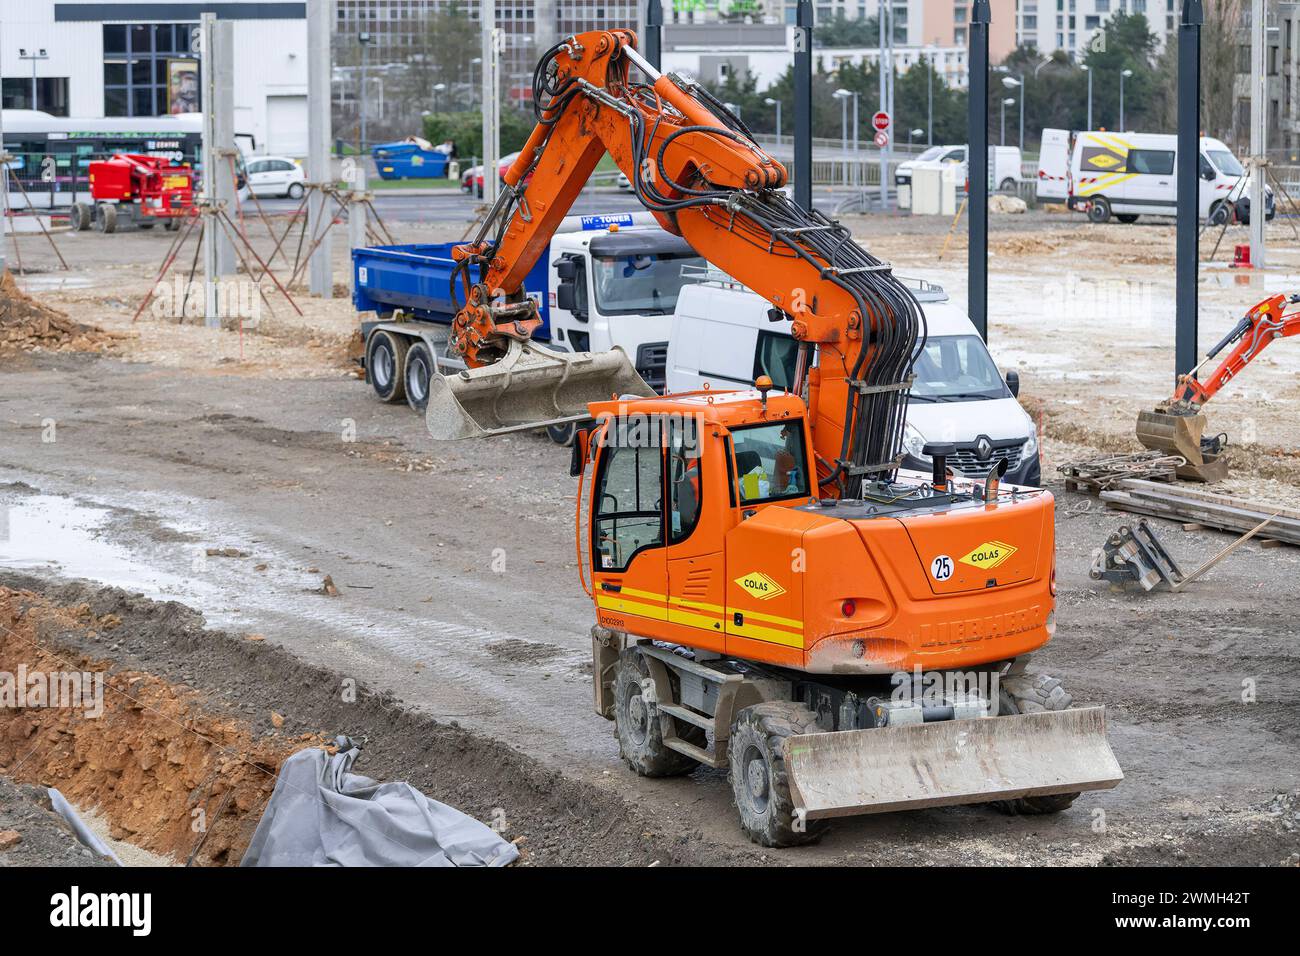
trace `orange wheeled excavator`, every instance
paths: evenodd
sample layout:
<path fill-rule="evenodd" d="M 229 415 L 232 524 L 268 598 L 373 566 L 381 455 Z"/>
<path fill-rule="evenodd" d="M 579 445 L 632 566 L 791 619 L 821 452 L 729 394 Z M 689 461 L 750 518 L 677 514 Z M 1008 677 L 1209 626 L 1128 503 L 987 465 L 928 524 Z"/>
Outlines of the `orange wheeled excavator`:
<path fill-rule="evenodd" d="M 1179 376 L 1174 395 L 1153 410 L 1139 413 L 1136 429 L 1139 440 L 1145 447 L 1180 456 L 1187 462 L 1177 468 L 1178 477 L 1214 483 L 1227 476 L 1227 462 L 1223 455 L 1227 436 L 1204 437 L 1206 422 L 1202 407 L 1253 361 L 1273 340 L 1300 334 L 1300 309 L 1291 308 L 1300 303 L 1300 294 L 1278 294 L 1258 303 L 1250 309 L 1194 370 Z M 1235 342 L 1235 347 L 1203 383 L 1196 377 L 1200 369 Z"/>
<path fill-rule="evenodd" d="M 1055 592 L 1053 498 L 1045 491 L 1000 485 L 1006 462 L 984 482 L 955 479 L 944 463 L 953 447 L 931 443 L 932 475 L 898 470 L 913 359 L 925 338 L 924 312 L 906 287 L 839 224 L 793 203 L 781 190 L 787 174 L 725 106 L 690 80 L 657 71 L 638 55 L 633 33 L 607 30 L 570 37 L 544 54 L 533 81 L 537 127 L 506 176 L 503 193 L 475 240 L 457 249 L 461 301 L 454 337 L 469 369 L 436 382 L 426 413 L 430 434 L 442 440 L 586 419 L 575 441 L 573 471 L 580 481 L 576 538 L 583 585 L 595 601 L 593 697 L 598 714 L 613 720 L 623 759 L 648 777 L 682 774 L 699 764 L 728 769 L 742 826 L 757 843 L 782 847 L 815 839 L 831 816 L 990 801 L 1012 812 L 1059 812 L 1085 790 L 1114 787 L 1123 776 L 1105 737 L 1104 707 L 1074 708 L 1059 680 L 1026 669 L 1027 658 L 1053 636 Z M 522 282 L 601 157 L 608 151 L 662 225 L 770 303 L 773 322 L 788 323 L 799 346 L 794 378 L 781 390 L 761 376 L 753 389 L 651 396 L 620 355 L 561 354 L 529 343 L 537 312 Z"/>

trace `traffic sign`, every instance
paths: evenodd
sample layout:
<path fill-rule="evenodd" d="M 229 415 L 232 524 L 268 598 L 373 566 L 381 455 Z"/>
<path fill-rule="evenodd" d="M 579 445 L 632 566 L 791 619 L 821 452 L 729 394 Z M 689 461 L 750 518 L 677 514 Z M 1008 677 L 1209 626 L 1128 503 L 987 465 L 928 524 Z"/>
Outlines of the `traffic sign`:
<path fill-rule="evenodd" d="M 878 111 L 873 115 L 872 120 L 873 127 L 878 131 L 883 132 L 888 130 L 891 125 L 891 118 L 889 113 L 884 111 Z"/>
<path fill-rule="evenodd" d="M 877 147 L 883 148 L 887 146 L 889 142 L 889 134 L 884 131 L 880 131 L 875 134 L 874 141 Z"/>

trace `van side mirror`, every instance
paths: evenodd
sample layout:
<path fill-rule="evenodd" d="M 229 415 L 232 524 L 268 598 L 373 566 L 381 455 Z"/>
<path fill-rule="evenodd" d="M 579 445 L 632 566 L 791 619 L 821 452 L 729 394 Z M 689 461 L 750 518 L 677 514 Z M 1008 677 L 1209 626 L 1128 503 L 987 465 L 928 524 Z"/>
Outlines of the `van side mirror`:
<path fill-rule="evenodd" d="M 569 312 L 580 318 L 584 318 L 577 309 L 576 294 L 576 284 L 572 281 L 563 281 L 556 287 L 556 304 L 558 308 Z"/>
<path fill-rule="evenodd" d="M 1208 182 L 1212 182 L 1217 178 L 1215 173 L 1212 169 L 1206 168 L 1201 169 L 1201 178 Z"/>
<path fill-rule="evenodd" d="M 1018 398 L 1020 387 L 1020 379 L 1017 371 L 1011 370 L 1006 373 L 1006 383 L 1013 397 Z"/>
<path fill-rule="evenodd" d="M 565 282 L 573 282 L 577 274 L 577 265 L 573 258 L 568 257 L 564 257 L 555 264 L 557 275 L 560 281 Z"/>

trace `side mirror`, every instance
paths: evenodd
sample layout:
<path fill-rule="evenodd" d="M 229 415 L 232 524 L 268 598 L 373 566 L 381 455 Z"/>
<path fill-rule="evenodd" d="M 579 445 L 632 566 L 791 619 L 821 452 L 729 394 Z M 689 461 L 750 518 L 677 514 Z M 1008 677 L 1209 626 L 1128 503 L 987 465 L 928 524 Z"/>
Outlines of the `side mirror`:
<path fill-rule="evenodd" d="M 576 287 L 572 280 L 567 281 L 563 281 L 557 286 L 556 293 L 556 307 L 571 313 L 576 313 Z"/>
<path fill-rule="evenodd" d="M 1011 370 L 1006 373 L 1006 383 L 1013 397 L 1018 398 L 1020 387 L 1020 381 L 1018 371 Z"/>
<path fill-rule="evenodd" d="M 571 283 L 575 280 L 577 273 L 577 264 L 572 258 L 564 257 L 556 263 L 556 270 L 558 278 L 563 282 Z"/>
<path fill-rule="evenodd" d="M 591 428 L 577 427 L 574 433 L 572 445 L 572 453 L 570 473 L 571 477 L 577 477 L 582 475 L 589 460 Z"/>
<path fill-rule="evenodd" d="M 1216 179 L 1216 175 L 1214 171 L 1210 169 L 1204 169 L 1201 173 L 1201 178 L 1208 182 L 1212 182 Z"/>

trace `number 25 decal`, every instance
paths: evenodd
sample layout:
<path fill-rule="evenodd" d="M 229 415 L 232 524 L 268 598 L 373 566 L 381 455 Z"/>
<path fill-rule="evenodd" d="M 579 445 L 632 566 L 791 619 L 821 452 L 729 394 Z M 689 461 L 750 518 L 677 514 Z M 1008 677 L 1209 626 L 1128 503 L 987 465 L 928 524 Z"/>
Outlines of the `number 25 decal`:
<path fill-rule="evenodd" d="M 944 581 L 948 579 L 952 576 L 954 567 L 952 559 L 946 555 L 939 555 L 932 560 L 931 567 L 931 571 L 932 575 L 936 581 Z"/>

